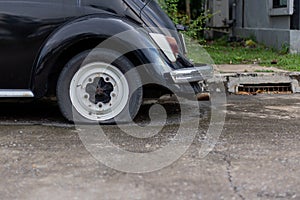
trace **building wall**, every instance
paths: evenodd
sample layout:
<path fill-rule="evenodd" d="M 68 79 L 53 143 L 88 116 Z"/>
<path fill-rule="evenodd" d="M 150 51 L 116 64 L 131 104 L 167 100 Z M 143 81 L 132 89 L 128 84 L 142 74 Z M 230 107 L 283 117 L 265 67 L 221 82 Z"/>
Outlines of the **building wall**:
<path fill-rule="evenodd" d="M 279 49 L 286 45 L 290 46 L 291 52 L 293 53 L 300 52 L 300 30 L 290 30 L 291 26 L 291 15 L 270 15 L 270 11 L 272 7 L 271 0 L 230 0 L 230 5 L 236 1 L 236 22 L 235 31 L 237 35 L 244 37 L 255 37 L 257 41 L 265 44 L 265 45 Z"/>
<path fill-rule="evenodd" d="M 242 27 L 243 23 L 245 28 L 267 28 L 286 29 L 290 29 L 290 16 L 270 16 L 269 13 L 271 7 L 270 2 L 269 0 L 244 0 L 244 14 L 243 11 L 243 0 L 237 0 L 237 27 Z M 243 21 L 243 15 L 244 17 L 244 24 Z"/>
<path fill-rule="evenodd" d="M 291 31 L 287 29 L 277 29 L 277 30 L 266 28 L 236 28 L 236 33 L 241 37 L 245 37 L 245 38 L 249 37 L 253 37 L 260 43 L 262 43 L 269 47 L 277 49 L 282 49 L 282 47 L 287 45 L 290 46 L 290 40 L 291 42 L 290 34 Z"/>

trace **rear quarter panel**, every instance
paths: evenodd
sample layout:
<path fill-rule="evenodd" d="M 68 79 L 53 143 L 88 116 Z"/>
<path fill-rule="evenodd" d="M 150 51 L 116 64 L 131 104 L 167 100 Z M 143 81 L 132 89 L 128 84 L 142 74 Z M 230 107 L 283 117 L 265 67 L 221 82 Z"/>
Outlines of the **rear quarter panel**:
<path fill-rule="evenodd" d="M 35 60 L 41 47 L 51 32 L 64 23 L 71 17 L 74 17 L 79 14 L 76 0 L 54 0 L 48 1 L 26 0 L 19 1 L 15 0 L 0 0 L 0 89 L 29 89 L 30 85 L 32 68 Z"/>

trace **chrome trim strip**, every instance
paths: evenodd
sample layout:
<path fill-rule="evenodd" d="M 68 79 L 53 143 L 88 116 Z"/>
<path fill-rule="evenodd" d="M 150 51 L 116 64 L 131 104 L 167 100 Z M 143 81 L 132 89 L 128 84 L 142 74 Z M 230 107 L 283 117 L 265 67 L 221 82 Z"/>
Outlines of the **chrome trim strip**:
<path fill-rule="evenodd" d="M 170 73 L 171 76 L 175 84 L 176 83 L 180 83 L 197 82 L 203 80 L 201 73 L 199 73 L 199 71 L 194 68 L 190 68 L 188 69 L 183 69 L 175 70 L 171 72 Z"/>
<path fill-rule="evenodd" d="M 13 98 L 24 97 L 29 98 L 34 97 L 34 95 L 32 91 L 28 90 L 24 90 L 18 89 L 14 90 L 6 89 L 0 89 L 0 98 Z"/>
<path fill-rule="evenodd" d="M 186 55 L 188 54 L 188 51 L 185 39 L 185 36 L 181 33 L 179 34 L 180 40 L 181 44 L 182 42 L 183 50 L 183 54 Z"/>
<path fill-rule="evenodd" d="M 184 68 L 172 71 L 171 73 L 170 71 L 170 75 L 174 82 L 175 83 L 179 84 L 181 83 L 196 82 L 206 80 L 213 78 L 213 73 L 214 75 L 213 68 L 213 67 L 209 65 L 202 65 L 198 66 L 197 66 L 190 68 Z"/>

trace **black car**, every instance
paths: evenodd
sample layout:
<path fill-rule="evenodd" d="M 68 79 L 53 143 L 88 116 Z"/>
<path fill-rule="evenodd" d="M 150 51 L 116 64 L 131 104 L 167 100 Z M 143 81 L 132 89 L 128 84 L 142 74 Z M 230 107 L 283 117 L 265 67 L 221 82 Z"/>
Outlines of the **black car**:
<path fill-rule="evenodd" d="M 193 88 L 192 94 L 202 92 L 198 83 L 206 78 L 203 74 L 208 74 L 212 72 L 212 68 L 208 66 L 194 66 L 185 56 L 185 49 L 183 40 L 173 23 L 154 0 L 13 0 L 0 0 L 0 97 L 7 98 L 38 98 L 55 95 L 63 115 L 70 121 L 82 121 L 106 123 L 131 119 L 136 115 L 145 96 L 150 96 L 154 97 L 172 92 L 185 93 L 192 93 L 188 88 Z M 147 66 L 140 70 L 134 70 L 138 66 Z"/>

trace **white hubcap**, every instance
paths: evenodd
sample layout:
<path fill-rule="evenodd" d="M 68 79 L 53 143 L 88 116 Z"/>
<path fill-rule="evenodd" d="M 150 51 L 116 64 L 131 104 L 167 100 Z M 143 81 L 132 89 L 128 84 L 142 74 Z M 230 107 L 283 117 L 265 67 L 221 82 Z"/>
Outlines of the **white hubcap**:
<path fill-rule="evenodd" d="M 98 121 L 103 121 L 115 118 L 118 115 L 122 112 L 126 105 L 129 99 L 129 88 L 128 83 L 123 73 L 119 69 L 112 65 L 105 63 L 99 62 L 95 62 L 86 65 L 80 68 L 71 81 L 70 88 L 70 96 L 72 104 L 78 113 L 84 117 L 89 120 Z"/>

